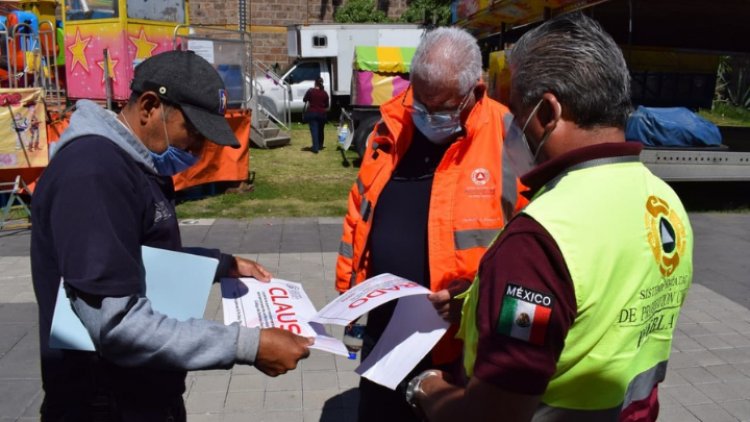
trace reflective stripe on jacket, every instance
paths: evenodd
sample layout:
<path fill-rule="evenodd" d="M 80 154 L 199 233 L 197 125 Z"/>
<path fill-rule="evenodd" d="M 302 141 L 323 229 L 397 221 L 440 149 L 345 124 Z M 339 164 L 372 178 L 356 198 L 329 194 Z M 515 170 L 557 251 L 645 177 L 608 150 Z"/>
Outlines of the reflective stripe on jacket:
<path fill-rule="evenodd" d="M 465 136 L 460 137 L 449 147 L 435 171 L 431 193 L 428 223 L 428 254 L 432 291 L 439 291 L 456 279 L 472 280 L 482 255 L 506 220 L 506 214 L 518 209 L 527 202 L 518 192 L 522 187 L 508 166 L 502 167 L 502 144 L 504 121 L 508 124 L 512 116 L 506 107 L 487 97 L 481 96 L 467 118 Z M 336 271 L 336 290 L 343 292 L 369 277 L 368 270 L 369 259 L 367 247 L 372 218 L 378 198 L 399 162 L 410 146 L 414 129 L 407 105 L 412 101 L 410 89 L 381 106 L 382 118 L 370 136 L 358 177 L 349 194 L 348 212 L 345 218 Z M 454 344 L 450 351 L 439 344 L 433 354 L 437 363 L 445 362 L 456 358 L 460 352 L 460 344 L 453 340 Z M 454 329 L 443 340 L 453 337 Z"/>

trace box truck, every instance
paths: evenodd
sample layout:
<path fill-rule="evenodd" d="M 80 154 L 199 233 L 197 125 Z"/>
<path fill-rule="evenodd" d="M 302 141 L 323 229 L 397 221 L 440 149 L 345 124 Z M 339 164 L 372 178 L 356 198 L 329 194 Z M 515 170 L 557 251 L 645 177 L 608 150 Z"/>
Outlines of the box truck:
<path fill-rule="evenodd" d="M 304 104 L 302 100 L 308 89 L 312 88 L 317 77 L 323 77 L 324 87 L 330 97 L 333 108 L 350 105 L 350 100 L 355 46 L 366 46 L 417 47 L 425 30 L 422 26 L 410 24 L 315 24 L 289 26 L 287 30 L 288 56 L 295 58 L 291 66 L 279 75 L 268 69 L 263 75 L 256 75 L 256 92 L 262 105 L 267 106 L 271 111 L 282 112 L 287 106 L 292 113 L 302 112 Z"/>

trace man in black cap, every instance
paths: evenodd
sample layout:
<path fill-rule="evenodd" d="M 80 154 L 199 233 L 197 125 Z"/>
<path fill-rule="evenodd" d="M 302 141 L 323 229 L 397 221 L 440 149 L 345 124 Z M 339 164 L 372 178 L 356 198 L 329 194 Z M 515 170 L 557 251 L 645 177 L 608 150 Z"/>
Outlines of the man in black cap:
<path fill-rule="evenodd" d="M 39 309 L 40 342 L 44 399 L 41 409 L 42 421 L 185 421 L 184 400 L 186 370 L 228 368 L 236 363 L 253 365 L 266 374 L 276 376 L 296 367 L 298 360 L 309 355 L 310 340 L 279 329 L 253 329 L 203 320 L 178 321 L 153 310 L 145 294 L 141 254 L 141 245 L 172 250 L 183 250 L 173 204 L 174 192 L 171 176 L 195 163 L 204 139 L 232 147 L 240 146 L 223 115 L 227 100 L 222 80 L 210 64 L 192 52 L 174 51 L 152 56 L 135 69 L 131 98 L 118 116 L 85 99 L 80 101 L 35 191 L 33 205 L 34 221 L 31 246 L 32 276 Z M 73 308 L 92 338 L 96 353 L 49 348 L 50 327 L 58 289 L 61 279 Z M 192 248 L 190 252 L 220 258 L 217 276 L 252 276 L 264 281 L 272 275 L 256 262 L 210 250 Z"/>

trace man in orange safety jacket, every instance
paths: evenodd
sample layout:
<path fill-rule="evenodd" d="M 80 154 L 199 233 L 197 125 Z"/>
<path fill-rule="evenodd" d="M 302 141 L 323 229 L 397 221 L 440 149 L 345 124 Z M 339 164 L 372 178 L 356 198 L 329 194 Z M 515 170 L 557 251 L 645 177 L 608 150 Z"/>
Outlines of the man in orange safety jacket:
<path fill-rule="evenodd" d="M 454 323 L 458 321 L 456 294 L 466 289 L 474 277 L 481 256 L 507 220 L 524 202 L 516 176 L 509 167 L 503 164 L 502 143 L 504 128 L 513 119 L 507 108 L 486 96 L 486 89 L 481 79 L 481 55 L 475 39 L 465 31 L 454 28 L 439 28 L 426 34 L 414 56 L 411 67 L 411 88 L 381 106 L 382 119 L 371 134 L 356 182 L 350 191 L 336 271 L 336 290 L 343 292 L 368 278 L 384 273 L 391 273 L 424 285 L 435 292 L 429 297 L 442 317 Z M 390 422 L 416 420 L 403 395 L 361 378 L 359 420 L 386 420 Z M 427 358 L 414 368 L 416 373 L 428 367 L 457 363 L 460 353 L 460 343 L 453 339 L 456 330 L 452 327 Z M 364 337 L 362 358 L 368 355 L 388 324 L 395 306 L 394 301 L 370 312 Z"/>

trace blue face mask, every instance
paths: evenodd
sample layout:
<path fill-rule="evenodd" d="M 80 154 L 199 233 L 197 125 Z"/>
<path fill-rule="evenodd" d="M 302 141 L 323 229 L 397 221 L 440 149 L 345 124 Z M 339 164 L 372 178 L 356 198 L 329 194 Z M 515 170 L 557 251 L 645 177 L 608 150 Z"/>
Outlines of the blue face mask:
<path fill-rule="evenodd" d="M 162 176 L 172 176 L 193 166 L 198 162 L 198 157 L 186 151 L 176 148 L 169 144 L 169 134 L 167 131 L 167 121 L 162 109 L 161 120 L 164 125 L 164 137 L 167 141 L 167 150 L 159 154 L 149 151 L 157 173 Z M 135 137 L 135 132 L 125 116 L 122 116 L 122 121 Z"/>
<path fill-rule="evenodd" d="M 197 163 L 199 158 L 188 152 L 172 146 L 170 145 L 165 152 L 159 154 L 152 152 L 150 152 L 153 162 L 158 174 L 164 176 L 172 176 L 189 168 Z"/>
<path fill-rule="evenodd" d="M 188 152 L 169 145 L 169 137 L 166 125 L 165 113 L 162 111 L 162 117 L 166 141 L 168 146 L 167 150 L 162 153 L 157 153 L 149 151 L 151 157 L 155 168 L 158 174 L 164 176 L 172 176 L 189 168 L 197 163 L 199 158 Z M 131 133 L 135 134 L 127 119 L 123 116 L 122 120 L 129 129 Z"/>

